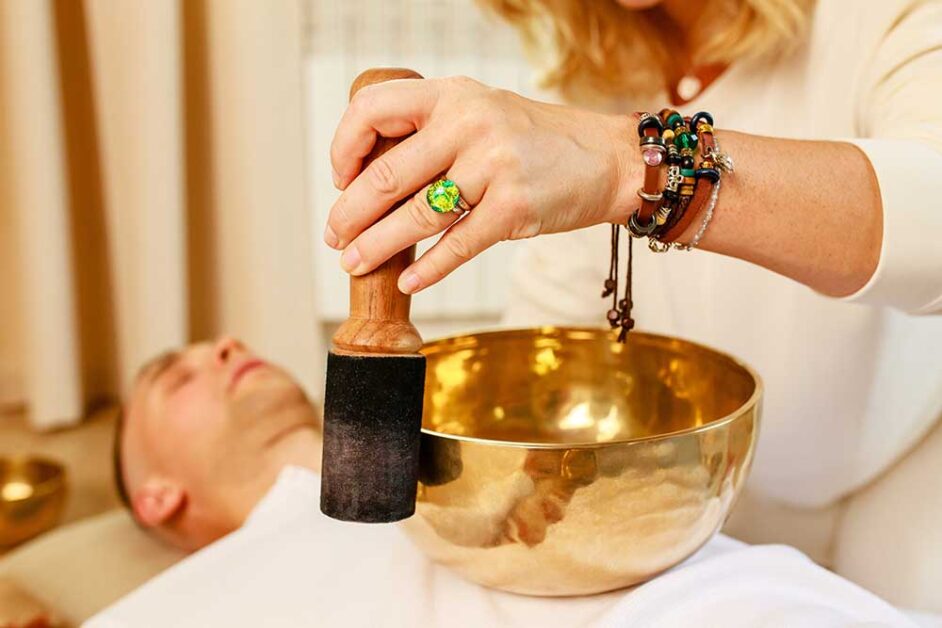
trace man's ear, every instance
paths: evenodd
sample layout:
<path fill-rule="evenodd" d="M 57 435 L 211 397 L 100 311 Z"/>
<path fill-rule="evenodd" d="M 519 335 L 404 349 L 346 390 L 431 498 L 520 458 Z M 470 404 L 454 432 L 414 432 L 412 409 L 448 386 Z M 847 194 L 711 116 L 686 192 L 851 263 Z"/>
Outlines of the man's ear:
<path fill-rule="evenodd" d="M 136 519 L 144 525 L 150 527 L 156 527 L 164 523 L 180 511 L 184 506 L 186 496 L 184 490 L 176 484 L 162 479 L 150 479 L 135 491 L 131 498 L 131 502 Z"/>

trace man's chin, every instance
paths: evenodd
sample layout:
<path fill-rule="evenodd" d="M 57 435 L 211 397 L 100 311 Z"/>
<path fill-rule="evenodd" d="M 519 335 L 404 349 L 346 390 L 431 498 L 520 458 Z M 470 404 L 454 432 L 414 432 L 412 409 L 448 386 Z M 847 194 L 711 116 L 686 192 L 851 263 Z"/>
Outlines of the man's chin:
<path fill-rule="evenodd" d="M 235 392 L 231 402 L 235 407 L 238 414 L 253 422 L 288 413 L 294 414 L 299 413 L 315 416 L 314 408 L 299 385 L 279 371 L 272 369 L 259 369 L 247 375 Z"/>

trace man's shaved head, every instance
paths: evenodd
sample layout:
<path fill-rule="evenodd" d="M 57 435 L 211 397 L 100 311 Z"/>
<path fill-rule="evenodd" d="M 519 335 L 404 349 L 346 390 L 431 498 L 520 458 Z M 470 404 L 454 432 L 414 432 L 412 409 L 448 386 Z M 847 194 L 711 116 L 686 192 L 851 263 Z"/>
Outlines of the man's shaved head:
<path fill-rule="evenodd" d="M 125 411 L 123 405 L 119 407 L 116 419 L 112 450 L 112 470 L 117 494 L 122 505 L 133 512 L 130 497 L 124 477 L 123 466 L 122 438 L 124 429 Z M 145 373 L 161 368 L 165 364 L 169 364 L 178 351 L 169 351 L 161 354 L 141 366 L 135 378 L 135 383 L 142 379 Z"/>

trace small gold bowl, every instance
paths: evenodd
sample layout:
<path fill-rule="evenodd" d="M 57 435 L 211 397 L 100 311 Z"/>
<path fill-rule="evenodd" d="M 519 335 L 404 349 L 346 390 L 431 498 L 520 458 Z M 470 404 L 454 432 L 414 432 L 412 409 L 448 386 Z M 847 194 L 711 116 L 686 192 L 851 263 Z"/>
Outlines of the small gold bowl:
<path fill-rule="evenodd" d="M 33 537 L 55 526 L 62 515 L 66 496 L 66 474 L 63 466 L 51 460 L 38 457 L 17 456 L 9 458 L 0 458 L 0 547 L 10 547 Z"/>
<path fill-rule="evenodd" d="M 518 593 L 550 596 L 583 595 L 617 589 L 644 581 L 688 558 L 720 529 L 744 481 L 753 458 L 763 385 L 753 369 L 723 353 L 679 339 L 632 332 L 626 345 L 618 344 L 607 329 L 541 328 L 484 333 L 446 338 L 426 344 L 427 372 L 417 513 L 402 526 L 424 553 L 481 585 Z"/>

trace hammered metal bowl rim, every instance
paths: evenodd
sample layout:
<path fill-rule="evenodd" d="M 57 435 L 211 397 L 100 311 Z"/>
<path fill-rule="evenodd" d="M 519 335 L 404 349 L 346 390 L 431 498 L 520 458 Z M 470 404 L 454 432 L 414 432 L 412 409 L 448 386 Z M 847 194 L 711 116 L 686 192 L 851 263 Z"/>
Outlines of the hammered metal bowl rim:
<path fill-rule="evenodd" d="M 755 384 L 751 396 L 733 412 L 702 425 L 648 436 L 588 442 L 556 443 L 499 440 L 472 436 L 451 434 L 422 428 L 420 432 L 429 436 L 471 443 L 512 448 L 541 449 L 597 449 L 614 446 L 653 442 L 702 433 L 732 423 L 758 404 L 764 390 L 763 380 L 749 364 L 734 356 L 701 343 L 677 337 L 646 332 L 632 331 L 630 337 L 651 342 L 666 342 L 685 345 L 701 352 L 705 352 L 727 360 L 746 371 Z M 568 326 L 539 326 L 541 327 L 496 329 L 460 333 L 437 338 L 426 342 L 420 351 L 424 356 L 446 349 L 452 349 L 463 341 L 469 341 L 482 336 L 547 336 L 568 337 L 574 334 L 609 335 L 614 338 L 616 333 L 604 328 Z M 469 342 L 468 348 L 475 345 Z"/>
<path fill-rule="evenodd" d="M 52 494 L 63 489 L 66 483 L 67 472 L 65 466 L 61 463 L 45 456 L 26 454 L 16 454 L 11 456 L 0 456 L 0 464 L 7 463 L 14 465 L 21 465 L 25 463 L 37 463 L 53 469 L 54 475 L 41 482 L 31 485 L 33 489 L 30 495 L 21 500 L 11 500 L 7 503 L 15 501 L 23 501 Z"/>

